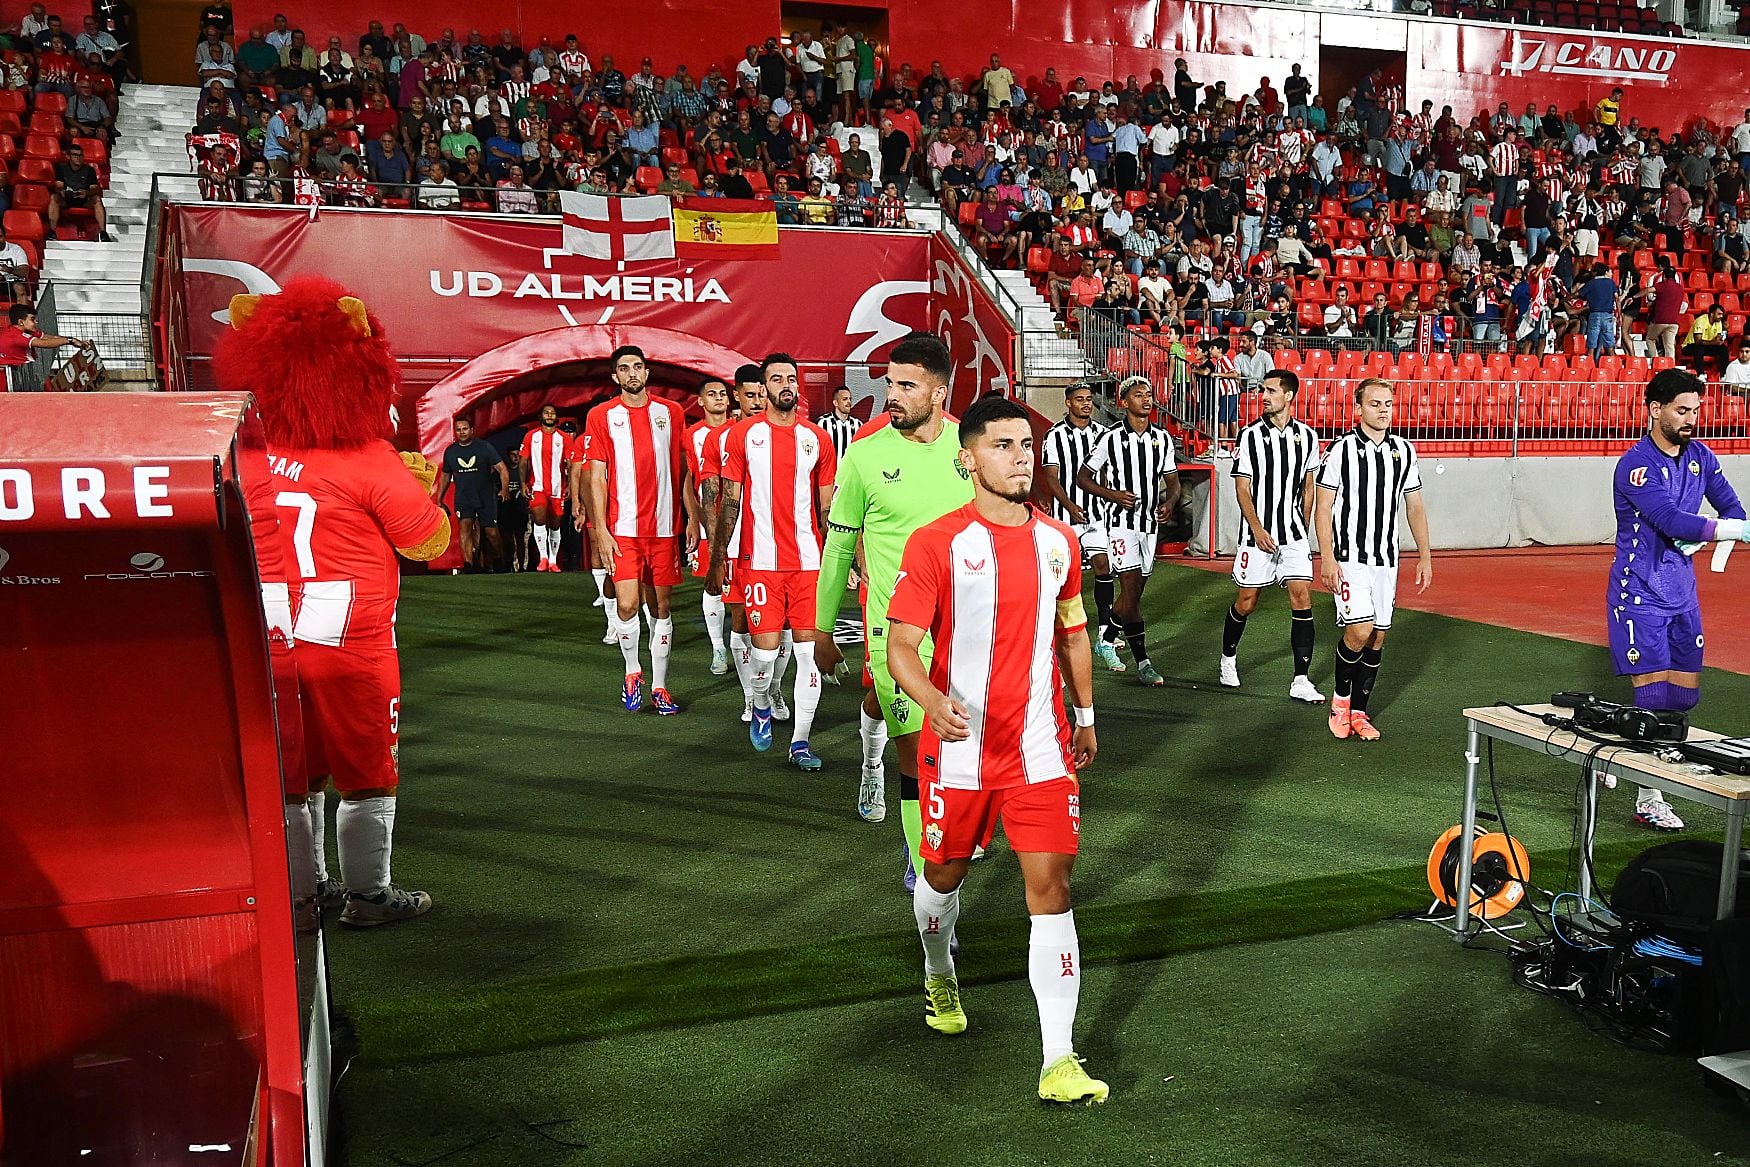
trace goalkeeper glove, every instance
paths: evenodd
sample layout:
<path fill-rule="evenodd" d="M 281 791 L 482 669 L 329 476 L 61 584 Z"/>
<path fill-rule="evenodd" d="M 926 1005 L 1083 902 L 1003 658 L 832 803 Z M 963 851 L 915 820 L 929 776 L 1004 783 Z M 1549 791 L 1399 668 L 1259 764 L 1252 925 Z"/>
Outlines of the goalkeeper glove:
<path fill-rule="evenodd" d="M 1715 522 L 1715 538 L 1722 541 L 1750 542 L 1750 528 L 1744 519 L 1721 518 Z"/>

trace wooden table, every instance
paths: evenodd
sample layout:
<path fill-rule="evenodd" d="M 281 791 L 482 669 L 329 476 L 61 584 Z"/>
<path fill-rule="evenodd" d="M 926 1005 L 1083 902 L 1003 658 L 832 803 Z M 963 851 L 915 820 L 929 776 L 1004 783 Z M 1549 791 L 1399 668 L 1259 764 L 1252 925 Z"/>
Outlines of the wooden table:
<path fill-rule="evenodd" d="M 1589 768 L 1598 777 L 1610 776 L 1722 811 L 1726 815 L 1725 854 L 1718 894 L 1716 918 L 1727 918 L 1734 914 L 1745 817 L 1750 808 L 1750 776 L 1723 775 L 1698 764 L 1668 761 L 1624 744 L 1599 746 L 1596 740 L 1542 722 L 1542 715 L 1572 716 L 1572 711 L 1545 703 L 1513 707 L 1499 706 L 1468 708 L 1462 711 L 1467 723 L 1462 838 L 1471 839 L 1476 824 L 1482 739 L 1486 737 Z M 1460 847 L 1456 914 L 1450 929 L 1461 942 L 1471 934 L 1471 847 Z M 1592 898 L 1590 854 L 1596 820 L 1599 782 L 1588 781 L 1583 802 L 1582 845 L 1587 853 L 1580 867 L 1580 896 Z M 1724 735 L 1690 727 L 1687 740 L 1717 740 Z"/>

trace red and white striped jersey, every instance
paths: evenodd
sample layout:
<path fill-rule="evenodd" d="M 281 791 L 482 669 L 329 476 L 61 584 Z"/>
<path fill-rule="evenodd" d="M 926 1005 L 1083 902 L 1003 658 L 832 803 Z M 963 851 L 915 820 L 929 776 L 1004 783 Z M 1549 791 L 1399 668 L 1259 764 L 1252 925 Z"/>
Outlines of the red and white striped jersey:
<path fill-rule="evenodd" d="M 1035 511 L 1021 527 L 989 525 L 970 503 L 917 530 L 908 540 L 887 617 L 928 631 L 934 646 L 930 682 L 968 710 L 969 738 L 943 743 L 926 723 L 920 750 L 938 757 L 941 786 L 987 791 L 1075 775 L 1055 648 L 1056 634 L 1084 627 L 1079 543 L 1069 526 Z"/>
<path fill-rule="evenodd" d="M 736 423 L 725 440 L 722 478 L 740 485 L 742 520 L 738 543 L 730 546 L 730 553 L 753 569 L 765 571 L 819 571 L 821 559 L 821 538 L 818 501 L 820 488 L 833 484 L 838 460 L 831 439 L 822 428 L 800 417 L 789 426 L 775 424 L 764 414 Z"/>
<path fill-rule="evenodd" d="M 606 465 L 607 516 L 610 533 L 616 537 L 667 538 L 678 535 L 684 416 L 675 404 L 653 397 L 642 406 L 631 406 L 621 398 L 598 406 L 590 412 L 586 426 L 588 458 Z"/>
<path fill-rule="evenodd" d="M 1490 168 L 1494 175 L 1504 177 L 1517 175 L 1519 166 L 1520 152 L 1519 146 L 1509 141 L 1503 141 L 1493 146 L 1489 152 Z"/>
<path fill-rule="evenodd" d="M 415 548 L 433 536 L 445 520 L 442 512 L 386 441 L 349 449 L 269 451 L 281 549 L 289 595 L 292 639 L 332 647 L 375 649 L 392 648 L 400 577 L 395 548 Z"/>
<path fill-rule="evenodd" d="M 710 436 L 718 430 L 728 430 L 729 422 L 713 428 L 707 420 L 700 420 L 686 431 L 684 445 L 685 464 L 692 476 L 695 490 L 709 477 L 718 477 L 720 467 L 707 476 L 703 471 Z"/>
<path fill-rule="evenodd" d="M 574 453 L 572 437 L 556 428 L 549 430 L 541 425 L 526 432 L 521 448 L 521 456 L 529 470 L 530 491 L 562 498 L 566 493 L 566 465 L 572 458 Z"/>
<path fill-rule="evenodd" d="M 711 439 L 706 442 L 701 456 L 700 479 L 722 478 L 728 440 L 735 427 L 733 422 L 714 430 Z M 738 512 L 736 525 L 731 531 L 727 546 L 732 550 L 740 545 L 741 516 Z"/>

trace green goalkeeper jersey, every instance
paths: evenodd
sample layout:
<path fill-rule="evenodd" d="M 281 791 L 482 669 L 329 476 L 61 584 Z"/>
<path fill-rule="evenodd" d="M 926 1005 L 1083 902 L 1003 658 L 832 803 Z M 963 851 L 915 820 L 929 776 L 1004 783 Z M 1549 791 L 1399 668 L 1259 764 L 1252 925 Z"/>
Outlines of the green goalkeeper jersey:
<path fill-rule="evenodd" d="M 891 425 L 852 443 L 838 466 L 817 598 L 817 624 L 823 633 L 832 631 L 859 535 L 862 539 L 868 587 L 867 620 L 871 630 L 882 629 L 882 639 L 870 646 L 873 651 L 883 651 L 887 606 L 895 585 L 906 542 L 916 530 L 972 500 L 971 478 L 958 461 L 958 425 L 945 420 L 941 433 L 929 444 L 908 439 Z"/>

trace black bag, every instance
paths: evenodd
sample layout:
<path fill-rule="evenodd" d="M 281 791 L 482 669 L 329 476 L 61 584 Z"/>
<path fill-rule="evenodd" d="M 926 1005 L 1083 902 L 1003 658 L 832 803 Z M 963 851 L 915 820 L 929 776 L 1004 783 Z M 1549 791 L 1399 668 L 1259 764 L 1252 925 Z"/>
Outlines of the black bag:
<path fill-rule="evenodd" d="M 1654 846 L 1635 857 L 1619 875 L 1610 898 L 1610 908 L 1624 920 L 1640 924 L 1694 949 L 1701 947 L 1715 918 L 1724 851 L 1720 843 L 1698 840 L 1682 840 Z M 1750 917 L 1750 852 L 1741 856 L 1735 917 Z"/>

